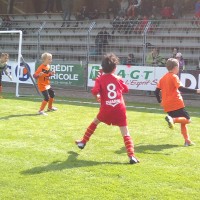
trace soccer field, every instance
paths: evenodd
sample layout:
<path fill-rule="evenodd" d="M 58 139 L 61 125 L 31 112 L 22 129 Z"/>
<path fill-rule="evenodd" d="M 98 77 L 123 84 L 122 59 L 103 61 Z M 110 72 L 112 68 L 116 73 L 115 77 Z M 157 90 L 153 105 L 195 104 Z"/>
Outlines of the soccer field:
<path fill-rule="evenodd" d="M 0 200 L 74 200 L 78 199 L 83 200 L 130 200 L 134 199 L 139 200 L 195 200 L 199 200 L 200 188 L 200 112 L 199 108 L 187 108 L 194 122 L 188 126 L 191 138 L 197 145 L 189 147 L 183 147 L 184 141 L 180 133 L 180 128 L 178 123 L 173 131 L 169 129 L 164 119 L 165 115 L 159 107 L 159 105 L 141 104 L 137 104 L 129 103 L 127 112 L 130 132 L 133 138 L 135 145 L 135 153 L 140 162 L 139 164 L 133 165 L 128 164 L 128 160 L 121 135 L 118 127 L 108 126 L 101 123 L 84 150 L 78 149 L 73 141 L 81 138 L 86 128 L 96 115 L 98 111 L 98 105 L 84 104 L 80 102 L 69 101 L 69 99 L 57 99 L 54 105 L 60 109 L 56 112 L 52 112 L 47 116 L 40 116 L 36 114 L 41 102 L 41 99 L 27 98 L 16 98 L 12 95 L 6 95 L 4 99 L 0 99 L 0 177 Z M 82 101 L 79 99 L 73 99 L 77 101 Z"/>

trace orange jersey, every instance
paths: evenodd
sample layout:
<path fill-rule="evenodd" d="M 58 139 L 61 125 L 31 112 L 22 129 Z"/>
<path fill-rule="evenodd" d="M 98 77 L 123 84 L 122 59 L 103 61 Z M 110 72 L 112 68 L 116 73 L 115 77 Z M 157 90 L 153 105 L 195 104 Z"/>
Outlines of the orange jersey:
<path fill-rule="evenodd" d="M 162 105 L 164 109 L 165 112 L 168 112 L 180 109 L 185 107 L 182 96 L 178 88 L 182 86 L 182 84 L 178 76 L 172 73 L 169 72 L 163 76 L 158 83 L 157 88 L 161 89 L 162 101 Z"/>
<path fill-rule="evenodd" d="M 47 65 L 41 64 L 36 71 L 33 76 L 38 80 L 38 87 L 41 92 L 45 90 L 51 89 L 50 88 L 50 79 L 49 79 L 52 74 L 52 72 L 50 70 L 50 65 Z M 40 76 L 39 77 L 40 72 L 43 72 L 44 74 Z"/>

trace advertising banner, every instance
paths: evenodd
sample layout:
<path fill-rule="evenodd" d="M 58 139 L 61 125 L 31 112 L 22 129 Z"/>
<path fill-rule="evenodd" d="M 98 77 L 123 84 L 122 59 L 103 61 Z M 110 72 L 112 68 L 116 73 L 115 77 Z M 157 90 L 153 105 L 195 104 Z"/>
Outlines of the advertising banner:
<path fill-rule="evenodd" d="M 51 64 L 51 70 L 56 72 L 54 76 L 51 76 L 51 83 L 54 84 L 58 85 L 73 86 L 84 86 L 84 70 L 82 66 L 83 65 L 77 64 Z"/>
<path fill-rule="evenodd" d="M 121 76 L 124 81 L 129 87 L 129 89 L 136 90 L 154 91 L 159 80 L 166 72 L 167 74 L 167 69 L 164 67 L 157 67 L 141 66 L 119 65 L 118 64 L 115 74 Z M 192 89 L 199 88 L 200 88 L 200 71 L 193 70 L 189 71 L 184 71 L 179 74 L 181 81 L 185 87 L 194 88 Z M 90 64 L 88 68 L 88 87 L 93 87 L 94 85 L 95 78 L 99 75 L 101 67 L 101 65 L 95 64 Z"/>
<path fill-rule="evenodd" d="M 187 70 L 180 73 L 180 79 L 183 85 L 186 87 L 193 89 L 200 89 L 200 70 Z"/>
<path fill-rule="evenodd" d="M 8 64 L 8 68 L 7 70 L 10 74 L 11 75 L 13 80 L 11 81 L 3 72 L 2 79 L 3 81 L 10 82 L 17 82 L 17 77 L 18 65 L 16 61 L 9 61 Z M 19 76 L 19 82 L 22 83 L 29 84 L 33 84 L 31 80 L 27 70 L 24 66 L 23 63 L 20 63 Z M 31 75 L 33 75 L 35 71 L 35 62 L 30 62 L 28 63 L 27 64 L 27 68 L 28 66 Z"/>

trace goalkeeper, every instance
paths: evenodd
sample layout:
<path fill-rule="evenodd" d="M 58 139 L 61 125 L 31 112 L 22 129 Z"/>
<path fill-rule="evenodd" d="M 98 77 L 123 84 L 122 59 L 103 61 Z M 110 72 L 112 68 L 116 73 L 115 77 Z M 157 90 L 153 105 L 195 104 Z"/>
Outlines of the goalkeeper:
<path fill-rule="evenodd" d="M 1 93 L 2 95 L 2 76 L 3 72 L 8 76 L 11 81 L 12 81 L 12 76 L 9 74 L 8 69 L 7 63 L 9 59 L 9 54 L 5 53 L 2 53 L 0 57 L 0 98 L 2 98 Z"/>

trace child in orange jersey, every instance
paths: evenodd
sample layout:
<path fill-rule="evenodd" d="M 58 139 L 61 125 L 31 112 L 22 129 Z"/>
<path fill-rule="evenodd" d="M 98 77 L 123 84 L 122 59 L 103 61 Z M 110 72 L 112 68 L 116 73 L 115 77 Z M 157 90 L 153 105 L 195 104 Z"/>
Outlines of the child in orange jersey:
<path fill-rule="evenodd" d="M 7 63 L 9 59 L 9 54 L 5 53 L 2 53 L 0 56 L 0 98 L 4 98 L 1 96 L 2 90 L 2 74 L 3 72 L 8 76 L 11 81 L 12 81 L 12 76 L 8 73 L 7 68 Z"/>
<path fill-rule="evenodd" d="M 167 60 L 166 66 L 168 70 L 168 74 L 167 72 L 159 81 L 156 88 L 155 93 L 156 97 L 158 101 L 164 109 L 164 111 L 168 113 L 169 114 L 165 118 L 169 126 L 169 128 L 173 128 L 174 127 L 174 123 L 180 123 L 181 125 L 181 133 L 183 136 L 185 141 L 184 145 L 189 146 L 194 144 L 190 139 L 187 128 L 187 124 L 191 123 L 190 117 L 188 113 L 185 109 L 184 101 L 180 92 L 193 93 L 200 93 L 200 89 L 191 89 L 183 87 L 182 83 L 180 81 L 178 76 L 177 75 L 179 71 L 179 63 L 177 59 L 171 58 Z"/>
<path fill-rule="evenodd" d="M 134 151 L 134 145 L 128 129 L 127 122 L 126 112 L 126 108 L 122 94 L 128 92 L 128 86 L 124 83 L 122 79 L 114 74 L 116 69 L 116 65 L 119 64 L 119 58 L 112 53 L 111 53 L 104 56 L 102 63 L 102 70 L 104 74 L 98 77 L 95 82 L 95 85 L 92 90 L 92 94 L 96 97 L 97 101 L 101 102 L 100 110 L 98 114 L 91 124 L 88 127 L 82 139 L 76 141 L 77 146 L 81 149 L 83 149 L 87 143 L 97 127 L 99 123 L 103 122 L 108 125 L 114 125 L 119 127 L 122 135 L 129 159 L 130 159 L 130 164 L 134 164 L 140 162 L 135 158 Z"/>
<path fill-rule="evenodd" d="M 44 97 L 44 99 L 42 102 L 40 109 L 38 113 L 41 115 L 47 115 L 44 111 L 45 108 L 48 102 L 48 107 L 47 111 L 55 111 L 58 109 L 54 107 L 52 107 L 52 102 L 53 104 L 55 94 L 53 89 L 51 88 L 50 83 L 50 76 L 54 75 L 56 73 L 52 71 L 50 71 L 50 65 L 52 61 L 52 54 L 48 53 L 43 53 L 41 57 L 42 59 L 42 63 L 38 68 L 34 74 L 34 78 L 38 80 L 38 87 L 39 89 L 42 93 Z"/>

